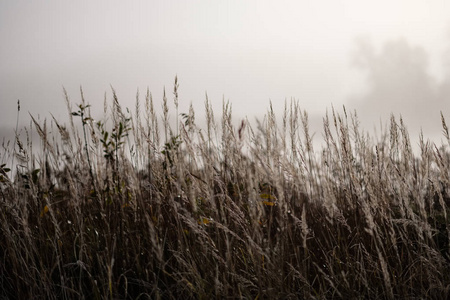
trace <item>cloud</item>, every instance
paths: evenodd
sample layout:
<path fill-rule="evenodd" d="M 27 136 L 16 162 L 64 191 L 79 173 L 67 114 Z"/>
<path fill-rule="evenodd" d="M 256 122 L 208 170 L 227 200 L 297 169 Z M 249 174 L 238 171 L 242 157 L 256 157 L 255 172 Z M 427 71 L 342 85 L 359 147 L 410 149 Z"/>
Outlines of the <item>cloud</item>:
<path fill-rule="evenodd" d="M 422 127 L 424 134 L 434 135 L 440 131 L 440 110 L 445 116 L 449 116 L 450 72 L 443 81 L 439 81 L 431 75 L 428 69 L 428 55 L 423 47 L 411 45 L 408 41 L 402 38 L 386 42 L 378 52 L 368 38 L 359 38 L 356 42 L 356 50 L 352 57 L 352 64 L 365 75 L 366 85 L 365 91 L 359 95 L 351 95 L 349 103 L 351 108 L 355 108 L 359 114 L 363 125 L 372 128 L 373 124 L 379 124 L 380 117 L 384 124 L 393 112 L 397 117 L 401 114 L 410 131 L 410 135 L 416 135 Z"/>

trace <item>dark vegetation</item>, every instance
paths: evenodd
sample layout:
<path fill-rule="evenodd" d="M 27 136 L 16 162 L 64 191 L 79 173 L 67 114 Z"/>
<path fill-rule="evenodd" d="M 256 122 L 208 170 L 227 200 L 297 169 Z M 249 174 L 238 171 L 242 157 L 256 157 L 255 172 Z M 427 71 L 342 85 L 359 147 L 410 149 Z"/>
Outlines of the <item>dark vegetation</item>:
<path fill-rule="evenodd" d="M 70 120 L 67 125 L 53 118 L 40 123 L 32 117 L 33 129 L 40 137 L 40 154 L 34 155 L 30 136 L 32 128 L 19 131 L 14 145 L 4 145 L 0 160 L 0 297 L 14 299 L 275 299 L 450 299 L 450 294 L 450 208 L 450 144 L 449 131 L 442 114 L 443 135 L 447 145 L 437 146 L 420 137 L 419 151 L 415 155 L 403 120 L 392 117 L 388 130 L 381 139 L 375 140 L 361 130 L 356 115 L 333 110 L 323 118 L 324 148 L 314 151 L 306 114 L 295 101 L 287 104 L 282 118 L 277 121 L 272 108 L 254 130 L 246 119 L 234 127 L 230 105 L 224 102 L 221 120 L 217 124 L 210 102 L 206 99 L 206 128 L 200 129 L 196 124 L 193 108 L 186 114 L 178 114 L 178 84 L 175 80 L 174 101 L 176 112 L 176 129 L 169 127 L 168 101 L 164 95 L 162 116 L 157 118 L 151 95 L 148 91 L 142 106 L 138 94 L 135 112 L 123 111 L 113 90 L 112 108 L 105 104 L 105 118 L 95 122 L 84 98 L 74 111 L 66 94 Z"/>

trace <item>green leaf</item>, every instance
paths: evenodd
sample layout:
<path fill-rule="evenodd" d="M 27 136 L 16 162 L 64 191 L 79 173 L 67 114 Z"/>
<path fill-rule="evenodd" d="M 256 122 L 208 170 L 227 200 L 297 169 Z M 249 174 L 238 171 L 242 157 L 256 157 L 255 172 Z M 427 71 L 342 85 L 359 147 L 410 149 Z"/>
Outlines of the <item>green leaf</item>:
<path fill-rule="evenodd" d="M 6 164 L 2 164 L 0 167 L 0 173 L 6 174 L 5 173 L 10 171 L 10 168 L 6 168 L 6 166 L 5 168 Z"/>
<path fill-rule="evenodd" d="M 41 169 L 36 169 L 32 171 L 32 179 L 33 183 L 35 183 L 36 184 L 38 180 L 38 174 L 40 170 Z"/>

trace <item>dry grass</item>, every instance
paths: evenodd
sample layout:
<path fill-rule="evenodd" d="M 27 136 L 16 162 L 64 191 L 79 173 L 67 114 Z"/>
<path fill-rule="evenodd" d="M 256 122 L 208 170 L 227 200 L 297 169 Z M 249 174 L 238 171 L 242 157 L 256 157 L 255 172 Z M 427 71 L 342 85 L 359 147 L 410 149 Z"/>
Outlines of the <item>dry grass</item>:
<path fill-rule="evenodd" d="M 91 118 L 89 105 L 83 100 L 73 112 L 66 94 L 70 119 L 67 126 L 54 118 L 40 123 L 33 119 L 33 132 L 39 134 L 42 152 L 37 155 L 33 153 L 30 128 L 17 137 L 14 150 L 5 144 L 0 159 L 0 259 L 0 296 L 4 298 L 31 299 L 210 299 L 214 298 L 279 299 L 450 299 L 449 207 L 450 203 L 450 153 L 447 146 L 435 146 L 421 138 L 419 155 L 413 154 L 405 124 L 393 117 L 388 131 L 379 141 L 360 131 L 356 115 L 333 110 L 324 119 L 323 137 L 326 147 L 315 151 L 308 127 L 308 115 L 294 102 L 287 105 L 281 119 L 277 120 L 271 108 L 255 129 L 245 120 L 233 127 L 231 106 L 224 102 L 221 121 L 217 123 L 210 102 L 205 101 L 206 129 L 196 127 L 194 110 L 178 115 L 178 85 L 176 81 L 174 89 L 177 124 L 174 130 L 169 126 L 169 104 L 165 94 L 161 119 L 156 114 L 151 96 L 148 91 L 143 104 L 137 96 L 135 112 L 123 111 L 114 92 L 111 109 L 105 102 L 105 118 L 97 123 Z M 450 146 L 449 132 L 442 115 L 444 136 Z M 15 176 L 9 170 L 14 156 Z"/>

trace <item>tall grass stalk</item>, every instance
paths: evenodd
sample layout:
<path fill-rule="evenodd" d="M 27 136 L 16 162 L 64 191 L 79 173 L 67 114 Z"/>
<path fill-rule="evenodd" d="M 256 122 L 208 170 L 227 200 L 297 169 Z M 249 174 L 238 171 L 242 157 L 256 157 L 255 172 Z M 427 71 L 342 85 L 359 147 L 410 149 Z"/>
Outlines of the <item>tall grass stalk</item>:
<path fill-rule="evenodd" d="M 69 127 L 54 118 L 41 120 L 31 117 L 33 130 L 26 128 L 20 136 L 18 128 L 15 149 L 3 147 L 2 157 L 15 157 L 19 166 L 14 176 L 8 173 L 10 166 L 2 164 L 0 170 L 0 298 L 90 299 L 209 299 L 213 298 L 278 299 L 448 299 L 450 295 L 450 168 L 449 133 L 443 113 L 439 116 L 446 144 L 436 145 L 419 136 L 419 154 L 414 154 L 406 126 L 401 118 L 391 117 L 387 131 L 376 139 L 361 130 L 356 112 L 332 108 L 323 118 L 323 149 L 313 147 L 315 135 L 310 132 L 308 115 L 295 100 L 285 103 L 280 124 L 271 103 L 266 115 L 254 129 L 246 119 L 233 123 L 231 103 L 223 101 L 221 121 L 216 124 L 212 103 L 205 94 L 205 129 L 196 123 L 194 109 L 178 114 L 178 81 L 176 77 L 174 88 L 176 119 L 175 133 L 169 123 L 170 107 L 165 92 L 162 101 L 162 116 L 157 116 L 152 96 L 148 89 L 142 106 L 137 92 L 134 115 L 123 109 L 113 88 L 111 110 L 105 97 L 104 118 L 94 121 L 83 95 L 78 114 L 82 120 L 82 137 L 74 124 L 70 101 L 65 89 L 64 94 L 69 111 Z M 35 131 L 41 139 L 42 152 L 35 157 L 30 136 Z"/>

